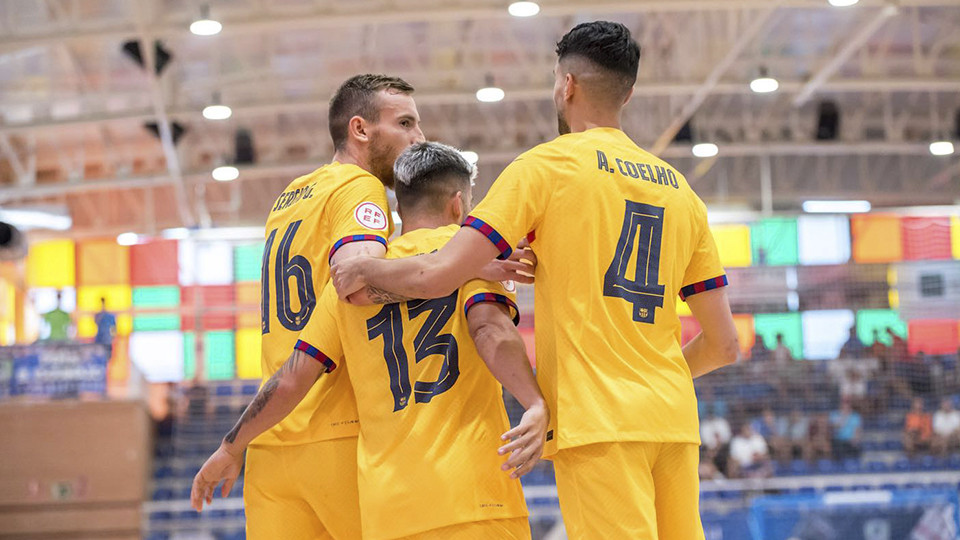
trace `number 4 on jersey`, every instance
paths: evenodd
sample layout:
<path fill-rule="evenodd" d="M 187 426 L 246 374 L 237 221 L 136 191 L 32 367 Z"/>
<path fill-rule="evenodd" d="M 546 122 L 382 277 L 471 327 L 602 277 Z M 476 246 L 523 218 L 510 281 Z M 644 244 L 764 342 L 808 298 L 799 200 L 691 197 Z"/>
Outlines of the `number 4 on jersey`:
<path fill-rule="evenodd" d="M 656 308 L 663 308 L 665 287 L 659 283 L 659 269 L 664 212 L 664 208 L 626 200 L 626 207 L 624 219 L 614 258 L 604 276 L 603 296 L 621 298 L 632 304 L 634 321 L 651 324 L 655 322 Z M 635 249 L 637 253 L 635 271 L 632 277 L 627 276 L 630 259 Z"/>

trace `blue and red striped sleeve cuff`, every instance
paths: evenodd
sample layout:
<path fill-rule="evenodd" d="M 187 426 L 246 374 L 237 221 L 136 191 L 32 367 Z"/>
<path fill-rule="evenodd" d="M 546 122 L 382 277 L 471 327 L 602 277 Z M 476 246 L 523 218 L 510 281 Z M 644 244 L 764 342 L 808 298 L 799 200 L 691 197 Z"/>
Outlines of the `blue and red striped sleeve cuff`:
<path fill-rule="evenodd" d="M 298 340 L 295 346 L 295 349 L 303 352 L 310 356 L 321 363 L 327 368 L 327 372 L 331 372 L 337 367 L 335 362 L 316 348 L 308 343 L 301 340 Z"/>
<path fill-rule="evenodd" d="M 489 239 L 500 252 L 498 258 L 503 260 L 508 258 L 513 251 L 511 245 L 504 239 L 502 235 L 491 226 L 482 220 L 469 215 L 462 226 L 476 229 Z"/>
<path fill-rule="evenodd" d="M 728 280 L 726 275 L 721 275 L 721 276 L 696 283 L 683 287 L 679 293 L 681 300 L 686 300 L 687 297 L 703 292 L 726 286 L 728 285 Z"/>
<path fill-rule="evenodd" d="M 499 303 L 507 306 L 513 311 L 513 321 L 515 325 L 519 325 L 520 319 L 518 305 L 509 298 L 503 295 L 488 292 L 486 293 L 479 293 L 472 296 L 464 303 L 464 314 L 466 315 L 472 307 L 479 303 L 490 302 Z"/>
<path fill-rule="evenodd" d="M 368 234 L 362 234 L 360 235 L 353 235 L 342 238 L 336 241 L 330 251 L 328 259 L 328 263 L 330 262 L 338 249 L 349 243 L 363 241 L 376 241 L 387 247 L 387 240 L 380 236 Z"/>

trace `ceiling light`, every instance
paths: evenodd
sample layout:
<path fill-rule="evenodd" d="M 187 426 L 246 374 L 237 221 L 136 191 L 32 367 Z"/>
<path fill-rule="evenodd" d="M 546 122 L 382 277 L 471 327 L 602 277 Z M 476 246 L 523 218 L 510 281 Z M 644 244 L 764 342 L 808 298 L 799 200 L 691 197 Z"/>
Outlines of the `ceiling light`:
<path fill-rule="evenodd" d="M 139 240 L 139 236 L 135 233 L 131 232 L 126 232 L 117 236 L 116 240 L 118 245 L 125 246 L 129 246 L 138 244 Z"/>
<path fill-rule="evenodd" d="M 479 157 L 477 153 L 472 151 L 462 151 L 461 154 L 471 165 L 476 165 L 478 161 Z"/>
<path fill-rule="evenodd" d="M 509 14 L 515 17 L 529 17 L 537 15 L 540 11 L 540 7 L 536 2 L 526 1 L 517 1 L 519 2 L 514 2 L 509 5 L 508 10 Z"/>
<path fill-rule="evenodd" d="M 766 68 L 760 68 L 758 76 L 750 84 L 751 90 L 756 93 L 769 93 L 774 92 L 779 89 L 779 84 L 777 80 L 769 76 Z"/>
<path fill-rule="evenodd" d="M 851 6 L 857 4 L 860 0 L 828 0 L 829 4 L 835 7 L 846 7 Z"/>
<path fill-rule="evenodd" d="M 222 120 L 230 118 L 232 114 L 232 109 L 225 105 L 216 104 L 207 106 L 202 110 L 203 117 L 209 120 Z"/>
<path fill-rule="evenodd" d="M 44 229 L 62 231 L 70 230 L 72 223 L 72 219 L 65 208 L 61 210 L 20 208 L 5 208 L 0 210 L 0 220 L 24 231 L 35 229 Z"/>
<path fill-rule="evenodd" d="M 717 145 L 712 143 L 701 143 L 696 145 L 692 147 L 692 152 L 695 157 L 702 158 L 707 158 L 716 156 L 718 154 L 719 150 Z"/>
<path fill-rule="evenodd" d="M 479 102 L 498 102 L 504 99 L 505 93 L 501 88 L 492 86 L 490 87 L 482 88 L 476 92 L 476 97 Z"/>
<path fill-rule="evenodd" d="M 936 156 L 943 156 L 952 155 L 955 150 L 954 144 L 949 141 L 937 141 L 930 144 L 929 149 L 930 153 Z"/>
<path fill-rule="evenodd" d="M 208 36 L 215 35 L 221 32 L 222 28 L 222 24 L 219 22 L 210 18 L 209 13 L 209 6 L 205 5 L 201 7 L 201 14 L 200 18 L 192 22 L 190 26 L 190 30 L 193 34 L 201 36 Z"/>
<path fill-rule="evenodd" d="M 239 177 L 239 170 L 233 166 L 221 166 L 216 168 L 212 171 L 212 175 L 215 180 L 223 182 L 235 180 Z"/>
<path fill-rule="evenodd" d="M 802 207 L 803 211 L 809 213 L 829 213 L 838 214 L 865 213 L 871 211 L 871 205 L 869 201 L 863 200 L 827 200 L 825 201 L 807 201 L 803 202 Z"/>

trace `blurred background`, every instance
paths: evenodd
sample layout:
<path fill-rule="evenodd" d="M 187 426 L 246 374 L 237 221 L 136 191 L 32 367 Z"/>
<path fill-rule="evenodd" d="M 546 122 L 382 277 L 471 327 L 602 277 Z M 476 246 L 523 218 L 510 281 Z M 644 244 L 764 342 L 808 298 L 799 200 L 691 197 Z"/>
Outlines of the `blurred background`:
<path fill-rule="evenodd" d="M 426 137 L 460 147 L 479 163 L 478 197 L 516 155 L 557 135 L 552 91 L 555 41 L 578 22 L 605 18 L 627 24 L 642 47 L 639 80 L 622 122 L 632 139 L 676 166 L 708 205 L 743 348 L 740 363 L 697 381 L 702 429 L 701 510 L 708 539 L 957 539 L 960 462 L 960 164 L 953 148 L 960 138 L 960 0 L 610 0 L 606 1 L 398 0 L 0 0 L 0 346 L 0 538 L 243 539 L 242 485 L 199 517 L 187 504 L 191 478 L 255 393 L 260 381 L 260 266 L 264 220 L 275 197 L 291 179 L 329 161 L 333 153 L 326 126 L 326 103 L 340 82 L 359 72 L 387 72 L 413 83 Z M 564 539 L 551 466 L 545 462 L 524 480 L 535 538 Z M 520 288 L 523 333 L 533 356 L 533 289 Z M 695 319 L 683 316 L 683 342 L 698 332 Z M 520 408 L 505 395 L 514 420 Z"/>

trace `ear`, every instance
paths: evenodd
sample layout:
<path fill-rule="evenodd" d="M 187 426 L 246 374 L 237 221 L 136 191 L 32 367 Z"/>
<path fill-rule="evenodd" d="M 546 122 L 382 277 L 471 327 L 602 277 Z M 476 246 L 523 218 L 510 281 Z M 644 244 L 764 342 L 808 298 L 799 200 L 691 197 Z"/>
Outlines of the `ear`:
<path fill-rule="evenodd" d="M 563 97 L 565 101 L 570 101 L 574 94 L 574 90 L 577 82 L 574 76 L 570 73 L 566 73 L 564 77 L 564 82 Z"/>
<path fill-rule="evenodd" d="M 631 99 L 634 92 L 634 88 L 632 85 L 624 100 L 623 105 L 625 106 Z"/>
<path fill-rule="evenodd" d="M 452 198 L 448 205 L 448 215 L 452 218 L 455 223 L 461 223 L 465 217 L 463 201 L 463 192 L 458 190 Z"/>
<path fill-rule="evenodd" d="M 363 142 L 369 142 L 370 137 L 369 126 L 363 118 L 359 116 L 352 116 L 348 123 L 348 138 L 354 138 Z"/>

